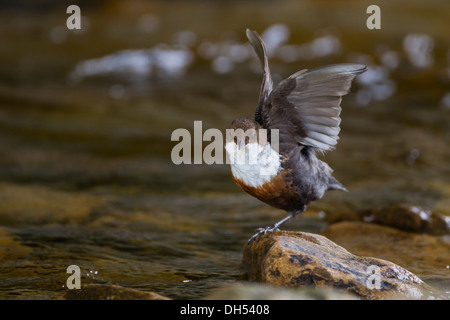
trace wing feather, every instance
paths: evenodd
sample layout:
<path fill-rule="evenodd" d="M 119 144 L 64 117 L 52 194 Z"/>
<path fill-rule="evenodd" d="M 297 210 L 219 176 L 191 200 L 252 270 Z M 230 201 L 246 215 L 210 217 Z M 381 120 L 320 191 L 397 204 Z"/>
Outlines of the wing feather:
<path fill-rule="evenodd" d="M 247 29 L 246 34 L 261 64 L 264 74 L 257 108 L 255 114 L 255 120 L 267 129 L 280 129 L 280 135 L 288 145 L 302 145 L 312 147 L 321 151 L 333 150 L 339 138 L 341 118 L 340 117 L 342 96 L 348 93 L 353 79 L 359 74 L 367 70 L 366 66 L 358 64 L 341 64 L 331 65 L 311 70 L 302 70 L 295 73 L 283 81 L 274 89 L 268 62 L 267 52 L 262 38 L 254 31 Z"/>
<path fill-rule="evenodd" d="M 263 41 L 259 34 L 254 31 L 247 29 L 246 34 L 257 56 L 260 61 L 264 74 L 263 81 L 261 86 L 260 95 L 256 112 L 255 113 L 255 120 L 261 124 L 261 115 L 262 109 L 264 105 L 267 101 L 273 89 L 273 83 L 268 63 L 268 58 L 265 46 Z"/>
<path fill-rule="evenodd" d="M 271 94 L 271 98 L 263 109 L 265 123 L 269 129 L 274 128 L 290 131 L 298 143 L 324 151 L 333 150 L 339 138 L 341 118 L 340 117 L 342 96 L 348 93 L 353 79 L 359 74 L 367 70 L 366 66 L 357 64 L 336 64 L 307 71 L 297 72 L 279 84 Z"/>

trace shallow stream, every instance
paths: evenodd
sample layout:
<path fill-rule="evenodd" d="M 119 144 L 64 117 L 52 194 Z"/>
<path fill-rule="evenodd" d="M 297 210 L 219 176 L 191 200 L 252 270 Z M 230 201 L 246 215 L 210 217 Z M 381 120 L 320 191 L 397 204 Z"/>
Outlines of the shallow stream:
<path fill-rule="evenodd" d="M 277 81 L 301 69 L 342 62 L 365 63 L 370 69 L 354 83 L 351 94 L 344 96 L 340 139 L 337 149 L 323 156 L 350 192 L 331 192 L 284 228 L 319 233 L 327 229 L 327 214 L 383 207 L 401 202 L 420 206 L 450 217 L 450 2 L 444 1 L 400 1 L 382 3 L 382 29 L 370 31 L 366 26 L 366 6 L 359 1 L 169 1 L 98 1 L 97 5 L 81 2 L 81 31 L 67 30 L 65 8 L 57 1 L 31 5 L 20 1 L 0 9 L 0 299 L 61 299 L 66 292 L 67 266 L 78 265 L 82 271 L 81 283 L 105 283 L 154 292 L 176 299 L 204 298 L 213 288 L 245 278 L 241 265 L 242 247 L 257 227 L 270 225 L 284 217 L 285 213 L 269 207 L 244 193 L 235 185 L 225 164 L 173 165 L 170 154 L 177 142 L 171 141 L 171 132 L 180 127 L 193 132 L 194 120 L 202 121 L 203 129 L 218 128 L 223 132 L 236 117 L 252 117 L 257 101 L 261 79 L 260 67 L 245 37 L 246 27 L 262 32 L 268 44 L 272 71 Z M 385 243 L 378 239 L 357 239 L 348 250 L 389 259 L 439 287 L 450 290 L 450 256 L 414 259 L 420 242 L 392 250 L 396 243 Z M 377 252 L 364 251 L 364 243 L 380 242 Z M 439 238 L 448 244 L 448 235 Z"/>

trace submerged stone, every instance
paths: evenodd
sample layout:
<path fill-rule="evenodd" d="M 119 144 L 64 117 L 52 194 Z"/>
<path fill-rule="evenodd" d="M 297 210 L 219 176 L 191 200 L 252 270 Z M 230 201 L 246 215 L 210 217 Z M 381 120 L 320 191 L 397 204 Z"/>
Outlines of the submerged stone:
<path fill-rule="evenodd" d="M 417 206 L 402 204 L 399 204 L 378 210 L 373 210 L 363 211 L 360 215 L 363 221 L 369 221 L 388 226 L 394 227 L 401 230 L 418 233 L 425 233 L 437 235 L 448 234 L 450 233 L 450 217 L 445 216 Z"/>
<path fill-rule="evenodd" d="M 327 218 L 329 222 L 337 222 L 347 220 L 356 221 L 354 220 L 373 223 L 392 227 L 400 230 L 417 233 L 422 233 L 438 235 L 450 234 L 450 217 L 429 210 L 418 206 L 403 204 L 398 204 L 380 209 L 372 209 L 355 212 L 342 212 L 338 214 L 328 215 Z"/>
<path fill-rule="evenodd" d="M 359 299 L 355 295 L 349 294 L 341 290 L 337 290 L 330 288 L 314 288 L 310 287 L 298 288 L 282 288 L 261 283 L 241 282 L 237 282 L 228 286 L 214 289 L 209 295 L 204 298 L 206 300 L 355 300 Z"/>

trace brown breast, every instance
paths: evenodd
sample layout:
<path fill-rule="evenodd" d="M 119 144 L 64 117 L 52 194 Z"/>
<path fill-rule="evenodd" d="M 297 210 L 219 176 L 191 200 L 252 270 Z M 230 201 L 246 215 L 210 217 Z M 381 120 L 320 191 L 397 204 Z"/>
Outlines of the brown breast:
<path fill-rule="evenodd" d="M 283 170 L 269 181 L 260 186 L 256 187 L 246 185 L 242 180 L 237 178 L 232 174 L 234 181 L 246 192 L 264 202 L 274 207 L 288 211 L 294 211 L 303 207 L 295 187 L 293 184 L 289 174 L 291 170 Z"/>

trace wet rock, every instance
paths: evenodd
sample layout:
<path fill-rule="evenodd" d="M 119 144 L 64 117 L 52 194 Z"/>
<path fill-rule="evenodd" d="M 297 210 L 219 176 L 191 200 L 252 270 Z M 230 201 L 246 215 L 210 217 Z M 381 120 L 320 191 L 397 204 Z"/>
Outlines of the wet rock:
<path fill-rule="evenodd" d="M 211 292 L 208 296 L 203 299 L 208 300 L 354 300 L 358 297 L 346 293 L 341 290 L 337 290 L 330 288 L 315 288 L 311 287 L 297 288 L 282 288 L 260 283 L 235 283 L 229 286 L 216 289 Z"/>
<path fill-rule="evenodd" d="M 251 279 L 270 284 L 280 286 L 296 287 L 311 286 L 319 288 L 329 287 L 343 290 L 363 299 L 389 299 L 394 298 L 421 299 L 437 296 L 434 290 L 415 275 L 407 270 L 391 262 L 376 258 L 357 256 L 352 254 L 342 247 L 321 235 L 301 232 L 278 231 L 258 238 L 244 247 L 243 262 Z"/>
<path fill-rule="evenodd" d="M 332 224 L 321 234 L 357 255 L 364 256 L 372 256 L 391 261 L 407 268 L 428 283 L 438 283 L 448 281 L 449 276 L 450 256 L 450 244 L 448 235 L 437 236 L 407 232 L 390 227 L 369 223 L 353 221 L 346 221 Z"/>
<path fill-rule="evenodd" d="M 373 209 L 356 212 L 347 212 L 337 215 L 328 216 L 327 219 L 331 222 L 336 222 L 346 220 L 354 220 L 374 223 L 392 227 L 409 232 L 422 233 L 437 235 L 450 234 L 450 217 L 416 206 L 404 204 L 397 204 L 392 206 L 380 209 Z"/>
<path fill-rule="evenodd" d="M 168 298 L 152 292 L 146 292 L 137 290 L 114 285 L 88 284 L 90 285 L 85 285 L 80 289 L 73 289 L 66 292 L 65 299 L 68 300 L 171 300 Z"/>
<path fill-rule="evenodd" d="M 402 204 L 396 205 L 379 210 L 369 210 L 361 213 L 363 221 L 368 221 L 397 228 L 398 229 L 411 232 L 433 234 L 435 235 L 450 234 L 450 218 L 420 207 Z"/>

